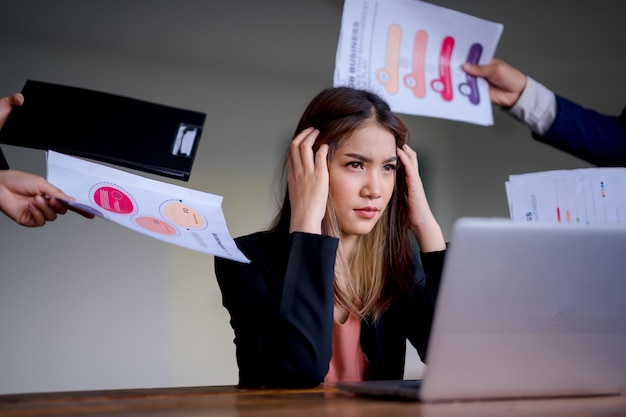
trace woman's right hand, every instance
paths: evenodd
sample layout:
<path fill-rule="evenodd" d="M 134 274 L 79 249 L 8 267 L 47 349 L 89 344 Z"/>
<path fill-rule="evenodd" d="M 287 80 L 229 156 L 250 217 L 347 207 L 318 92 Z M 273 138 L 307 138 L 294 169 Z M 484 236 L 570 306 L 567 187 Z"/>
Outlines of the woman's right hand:
<path fill-rule="evenodd" d="M 328 145 L 322 145 L 314 155 L 313 148 L 314 143 L 319 134 L 318 129 L 308 128 L 298 134 L 291 142 L 288 155 L 288 186 L 291 209 L 290 232 L 296 231 L 317 234 L 321 234 L 321 224 L 325 214 L 329 190 L 329 178 L 327 162 Z"/>

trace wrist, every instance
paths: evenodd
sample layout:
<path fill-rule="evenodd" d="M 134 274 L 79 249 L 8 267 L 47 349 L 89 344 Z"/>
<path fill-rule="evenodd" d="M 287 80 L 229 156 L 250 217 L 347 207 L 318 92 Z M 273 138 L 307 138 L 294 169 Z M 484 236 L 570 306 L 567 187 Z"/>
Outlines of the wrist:
<path fill-rule="evenodd" d="M 556 99 L 553 92 L 541 84 L 530 77 L 527 77 L 527 83 L 519 98 L 511 108 L 505 110 L 507 113 L 519 121 L 527 125 L 532 131 L 542 135 L 550 128 L 556 116 Z"/>
<path fill-rule="evenodd" d="M 289 232 L 291 233 L 296 232 L 300 232 L 312 234 L 321 234 L 321 222 L 313 221 L 306 219 L 298 219 L 292 217 L 290 224 Z"/>

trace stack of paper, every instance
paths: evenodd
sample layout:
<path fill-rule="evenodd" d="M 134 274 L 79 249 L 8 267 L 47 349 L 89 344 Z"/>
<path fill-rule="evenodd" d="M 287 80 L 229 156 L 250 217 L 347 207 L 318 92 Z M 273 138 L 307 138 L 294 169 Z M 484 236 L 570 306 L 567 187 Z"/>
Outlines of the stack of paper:
<path fill-rule="evenodd" d="M 612 224 L 619 223 L 626 224 L 626 168 L 585 168 L 583 169 L 547 171 L 518 175 L 512 175 L 506 183 L 507 196 L 511 218 L 516 221 L 535 222 L 547 222 L 569 224 Z"/>

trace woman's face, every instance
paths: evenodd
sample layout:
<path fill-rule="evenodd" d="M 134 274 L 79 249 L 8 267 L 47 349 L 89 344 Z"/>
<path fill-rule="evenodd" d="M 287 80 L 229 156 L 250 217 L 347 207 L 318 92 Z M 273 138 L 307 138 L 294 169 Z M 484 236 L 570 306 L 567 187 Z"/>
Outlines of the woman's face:
<path fill-rule="evenodd" d="M 395 139 L 392 133 L 376 124 L 371 122 L 353 132 L 346 142 L 336 149 L 332 160 L 329 164 L 329 173 L 330 191 L 335 206 L 337 218 L 344 239 L 368 234 L 382 215 L 389 202 L 395 186 L 396 169 L 399 162 L 397 156 Z"/>

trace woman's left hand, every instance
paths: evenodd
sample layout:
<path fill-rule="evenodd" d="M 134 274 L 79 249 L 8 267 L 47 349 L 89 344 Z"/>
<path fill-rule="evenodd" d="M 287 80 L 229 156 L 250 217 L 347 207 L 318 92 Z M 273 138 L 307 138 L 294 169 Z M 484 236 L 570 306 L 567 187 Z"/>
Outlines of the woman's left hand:
<path fill-rule="evenodd" d="M 447 247 L 440 227 L 430 209 L 419 172 L 417 153 L 405 144 L 402 148 L 398 148 L 398 156 L 405 170 L 408 192 L 410 218 L 413 229 L 421 249 L 424 252 L 443 250 Z"/>

